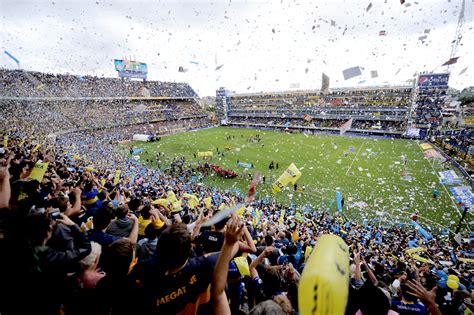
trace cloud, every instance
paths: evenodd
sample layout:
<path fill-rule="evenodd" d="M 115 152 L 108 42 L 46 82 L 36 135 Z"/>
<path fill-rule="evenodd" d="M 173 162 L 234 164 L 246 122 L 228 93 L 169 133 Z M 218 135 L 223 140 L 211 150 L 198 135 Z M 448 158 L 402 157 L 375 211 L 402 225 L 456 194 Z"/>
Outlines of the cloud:
<path fill-rule="evenodd" d="M 365 79 L 364 85 L 405 83 L 417 71 L 445 70 L 440 65 L 449 59 L 460 7 L 459 1 L 432 0 L 414 3 L 409 8 L 396 1 L 375 2 L 368 13 L 366 9 L 369 2 L 344 0 L 328 1 L 189 1 L 67 1 L 33 1 L 1 0 L 0 36 L 2 49 L 7 49 L 20 59 L 23 67 L 30 70 L 116 76 L 112 59 L 133 56 L 140 61 L 148 63 L 149 79 L 189 82 L 201 95 L 212 95 L 220 85 L 239 92 L 286 90 L 293 83 L 300 83 L 301 89 L 320 88 L 322 71 L 331 76 L 331 86 L 355 85 Z M 474 73 L 469 70 L 459 77 L 460 70 L 470 65 L 474 49 L 473 20 L 474 3 L 467 1 L 463 37 L 457 56 L 461 57 L 453 69 L 450 85 L 461 88 L 473 81 Z M 356 79 L 343 81 L 342 70 L 354 66 L 364 67 L 366 71 Z M 199 65 L 190 67 L 187 73 L 178 73 L 179 65 L 187 64 L 192 60 L 198 61 Z M 15 66 L 8 57 L 1 55 L 0 66 L 13 68 Z M 431 31 L 424 43 L 418 40 L 428 27 Z M 378 78 L 370 78 L 370 70 L 378 70 Z M 387 30 L 387 36 L 379 36 L 379 30 Z M 226 64 L 218 71 L 214 71 L 220 64 Z"/>

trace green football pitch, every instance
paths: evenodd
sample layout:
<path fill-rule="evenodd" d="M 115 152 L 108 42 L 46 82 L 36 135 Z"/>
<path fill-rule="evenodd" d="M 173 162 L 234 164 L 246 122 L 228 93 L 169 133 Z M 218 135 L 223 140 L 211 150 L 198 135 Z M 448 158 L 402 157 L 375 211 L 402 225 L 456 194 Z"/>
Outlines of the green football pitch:
<path fill-rule="evenodd" d="M 161 137 L 161 141 L 152 143 L 132 142 L 133 147 L 144 148 L 139 160 L 156 168 L 156 156 L 158 152 L 164 153 L 161 167 L 166 167 L 174 156 L 183 156 L 188 160 L 196 163 L 203 158 L 194 157 L 195 152 L 212 151 L 214 155 L 210 162 L 236 172 L 239 176 L 233 179 L 224 179 L 215 174 L 202 179 L 203 184 L 225 190 L 246 192 L 251 179 L 248 173 L 260 172 L 266 179 L 257 186 L 257 198 L 294 206 L 298 209 L 325 210 L 336 211 L 335 192 L 340 191 L 345 200 L 343 212 L 350 218 L 358 221 L 382 218 L 382 223 L 409 222 L 411 213 L 418 213 L 420 224 L 428 225 L 434 230 L 444 227 L 453 230 L 460 219 L 460 212 L 446 187 L 439 182 L 437 172 L 444 169 L 444 165 L 426 159 L 418 142 L 400 139 L 388 139 L 318 134 L 317 135 L 289 134 L 284 132 L 218 127 Z M 271 191 L 271 185 L 291 163 L 294 163 L 302 174 L 297 184 L 297 190 L 292 186 L 275 195 Z M 247 171 L 237 165 L 237 161 L 253 164 L 253 169 Z M 269 170 L 269 165 L 272 160 L 280 167 Z M 248 140 L 258 135 L 261 139 L 260 143 Z M 433 199 L 433 190 L 439 191 L 439 198 Z M 407 158 L 406 169 L 408 173 L 404 173 L 404 156 Z M 217 149 L 225 155 L 217 155 Z"/>

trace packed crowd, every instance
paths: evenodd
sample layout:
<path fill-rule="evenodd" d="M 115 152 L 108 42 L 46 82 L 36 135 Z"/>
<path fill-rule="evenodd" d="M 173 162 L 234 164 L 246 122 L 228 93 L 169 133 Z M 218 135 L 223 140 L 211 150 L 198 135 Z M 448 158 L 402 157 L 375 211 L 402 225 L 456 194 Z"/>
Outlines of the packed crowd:
<path fill-rule="evenodd" d="M 349 108 L 325 107 L 310 107 L 312 108 L 300 109 L 287 109 L 283 114 L 287 116 L 303 116 L 307 114 L 313 117 L 322 118 L 318 116 L 334 117 L 347 116 L 376 117 L 388 117 L 405 119 L 407 113 L 407 109 L 383 109 L 377 108 L 371 109 Z M 282 115 L 282 112 L 276 110 L 257 108 L 251 108 L 247 109 L 232 109 L 232 115 L 247 115 L 251 116 L 266 115 Z"/>
<path fill-rule="evenodd" d="M 22 126 L 22 130 L 31 135 L 46 135 L 67 130 L 71 131 L 77 130 L 120 127 L 134 125 L 145 125 L 157 121 L 185 118 L 202 117 L 206 116 L 202 108 L 193 100 L 173 100 L 149 101 L 145 102 L 139 101 L 122 101 L 118 100 L 104 101 L 83 101 L 79 100 L 59 101 L 48 101 L 44 100 L 35 102 L 33 107 L 31 101 L 7 100 L 0 100 L 0 122 L 5 126 Z"/>
<path fill-rule="evenodd" d="M 440 236 L 435 239 L 426 239 L 410 226 L 376 224 L 368 221 L 362 223 L 352 222 L 343 215 L 334 215 L 319 209 L 301 210 L 250 199 L 241 195 L 213 189 L 202 184 L 201 164 L 175 157 L 164 170 L 148 168 L 126 155 L 117 153 L 110 143 L 120 140 L 121 130 L 94 132 L 74 133 L 59 137 L 57 143 L 47 146 L 24 140 L 21 125 L 8 130 L 8 142 L 1 148 L 0 185 L 0 220 L 2 236 L 0 245 L 6 259 L 1 259 L 2 314 L 155 314 L 298 314 L 301 304 L 313 301 L 298 301 L 299 284 L 307 262 L 322 235 L 333 234 L 342 237 L 348 249 L 350 270 L 345 279 L 349 291 L 345 314 L 464 314 L 474 309 L 473 300 L 472 241 L 456 241 Z M 239 209 L 233 214 L 210 224 L 205 224 L 230 207 Z M 39 163 L 47 163 L 44 176 L 37 178 Z"/>
<path fill-rule="evenodd" d="M 110 78 L 91 76 L 86 76 L 63 74 L 55 74 L 17 70 L 0 69 L 0 89 L 2 92 L 2 96 L 13 97 L 46 97 L 50 96 L 61 97 L 122 97 L 143 96 L 143 87 L 147 90 L 146 94 L 153 97 L 197 97 L 196 93 L 189 84 L 185 83 L 164 82 L 158 81 L 144 81 L 146 82 L 124 80 L 117 78 Z"/>
<path fill-rule="evenodd" d="M 401 87 L 399 88 L 383 88 L 361 89 L 336 89 L 327 95 L 321 95 L 319 91 L 305 92 L 285 92 L 268 94 L 264 93 L 256 94 L 238 94 L 230 96 L 231 109 L 239 109 L 262 108 L 279 110 L 330 106 L 337 107 L 366 108 L 371 108 L 375 107 L 382 108 L 408 108 L 410 105 L 410 99 L 412 91 L 412 87 Z"/>
<path fill-rule="evenodd" d="M 314 118 L 309 121 L 302 118 L 298 118 L 288 119 L 284 118 L 246 117 L 238 117 L 232 116 L 228 122 L 229 124 L 252 125 L 260 125 L 269 127 L 278 126 L 282 128 L 301 127 L 303 130 L 305 127 L 316 128 L 331 128 L 338 132 L 341 125 L 348 120 L 336 119 L 316 119 Z M 391 121 L 369 120 L 354 120 L 352 124 L 351 130 L 367 130 L 396 131 L 401 132 L 406 129 L 406 121 Z"/>
<path fill-rule="evenodd" d="M 391 132 L 401 132 L 405 130 L 413 89 L 409 87 L 400 87 L 398 88 L 347 89 L 337 89 L 326 95 L 322 95 L 318 92 L 287 92 L 268 94 L 252 94 L 232 95 L 230 99 L 229 114 L 231 121 L 238 123 L 255 122 L 266 124 L 271 124 L 280 117 L 285 118 L 299 118 L 290 120 L 291 125 L 314 127 L 339 127 L 342 123 L 340 117 L 354 117 L 353 129 L 390 131 Z M 304 121 L 304 117 L 309 115 L 312 119 Z"/>
<path fill-rule="evenodd" d="M 449 97 L 447 92 L 448 88 L 446 87 L 441 87 L 437 88 L 420 88 L 417 93 L 415 111 L 415 122 L 420 125 L 426 125 L 431 124 L 434 128 L 442 123 L 443 111 L 444 106 L 449 103 Z"/>

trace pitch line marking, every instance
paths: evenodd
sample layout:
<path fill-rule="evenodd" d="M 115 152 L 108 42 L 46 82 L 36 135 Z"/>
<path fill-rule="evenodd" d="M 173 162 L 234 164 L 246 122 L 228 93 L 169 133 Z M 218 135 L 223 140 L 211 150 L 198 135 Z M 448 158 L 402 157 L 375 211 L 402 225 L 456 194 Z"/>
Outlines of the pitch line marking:
<path fill-rule="evenodd" d="M 350 170 L 351 169 L 359 154 L 361 150 L 365 143 L 366 142 L 363 142 L 360 147 L 356 154 L 356 155 L 353 160 L 349 167 L 349 168 L 346 173 L 346 175 L 348 175 Z"/>

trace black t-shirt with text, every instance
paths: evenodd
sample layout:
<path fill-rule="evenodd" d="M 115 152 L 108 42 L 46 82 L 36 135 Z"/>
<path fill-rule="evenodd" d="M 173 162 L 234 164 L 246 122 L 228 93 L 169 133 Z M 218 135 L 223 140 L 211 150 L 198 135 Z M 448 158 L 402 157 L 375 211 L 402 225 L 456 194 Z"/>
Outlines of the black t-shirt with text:
<path fill-rule="evenodd" d="M 150 314 L 175 314 L 186 315 L 206 313 L 208 309 L 210 300 L 210 287 L 213 275 L 214 267 L 217 260 L 218 254 L 210 254 L 212 255 L 203 256 L 190 259 L 182 269 L 176 273 L 167 275 L 151 274 L 147 275 L 147 280 L 144 284 L 144 288 L 146 293 L 148 309 Z"/>

